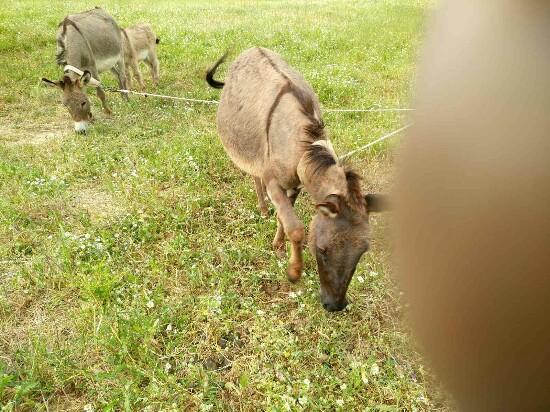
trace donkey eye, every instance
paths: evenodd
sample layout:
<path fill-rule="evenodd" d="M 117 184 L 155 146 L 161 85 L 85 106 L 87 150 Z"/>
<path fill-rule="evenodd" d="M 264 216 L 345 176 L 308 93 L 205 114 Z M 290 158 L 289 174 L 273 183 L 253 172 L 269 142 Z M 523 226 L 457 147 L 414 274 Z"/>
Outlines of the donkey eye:
<path fill-rule="evenodd" d="M 85 108 L 86 104 L 86 102 L 81 102 L 81 107 L 84 108 Z"/>

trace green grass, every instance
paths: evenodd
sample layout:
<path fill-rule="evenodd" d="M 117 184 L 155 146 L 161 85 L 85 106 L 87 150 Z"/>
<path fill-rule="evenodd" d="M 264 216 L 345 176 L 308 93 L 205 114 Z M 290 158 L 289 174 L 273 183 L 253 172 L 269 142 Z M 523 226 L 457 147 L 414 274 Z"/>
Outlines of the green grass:
<path fill-rule="evenodd" d="M 108 96 L 115 115 L 105 118 L 95 95 L 91 99 L 97 120 L 86 137 L 73 135 L 71 121 L 56 90 L 40 86 L 40 77 L 59 78 L 60 70 L 54 63 L 56 24 L 67 14 L 95 6 L 82 1 L 53 2 L 30 0 L 6 3 L 0 12 L 0 404 L 7 410 L 179 410 L 318 410 L 429 411 L 449 409 L 416 351 L 402 320 L 402 309 L 391 277 L 387 215 L 372 219 L 372 250 L 364 256 L 350 287 L 351 309 L 338 315 L 324 312 L 317 298 L 318 280 L 314 263 L 306 251 L 306 273 L 299 285 L 288 284 L 283 262 L 270 249 L 276 218 L 262 219 L 257 209 L 251 179 L 236 169 L 225 154 L 215 131 L 215 107 L 139 98 L 126 103 L 113 93 Z M 161 82 L 158 93 L 218 100 L 220 92 L 207 87 L 203 79 L 205 69 L 229 47 L 233 57 L 250 46 L 262 45 L 281 53 L 312 84 L 325 108 L 408 106 L 417 53 L 429 0 L 391 0 L 344 2 L 182 2 L 158 0 L 153 4 L 108 0 L 103 6 L 124 26 L 140 21 L 151 22 L 160 38 Z M 343 153 L 398 127 L 404 121 L 402 114 L 326 114 L 324 118 L 337 151 Z M 384 142 L 351 160 L 364 176 L 365 190 L 386 191 L 390 189 L 393 142 Z M 300 198 L 298 211 L 307 223 L 313 210 L 307 195 Z M 115 86 L 112 75 L 103 74 L 102 81 Z M 142 68 L 145 79 L 151 85 L 149 72 Z"/>

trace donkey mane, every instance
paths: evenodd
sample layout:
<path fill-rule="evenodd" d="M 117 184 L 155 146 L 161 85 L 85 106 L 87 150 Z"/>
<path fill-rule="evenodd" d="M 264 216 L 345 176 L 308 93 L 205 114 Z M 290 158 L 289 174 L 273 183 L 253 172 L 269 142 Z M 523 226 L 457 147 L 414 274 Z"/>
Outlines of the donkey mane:
<path fill-rule="evenodd" d="M 347 202 L 350 207 L 358 212 L 367 213 L 367 205 L 362 192 L 360 183 L 362 179 L 360 175 L 356 172 L 350 168 L 346 168 L 345 173 L 348 186 L 348 193 Z"/>
<path fill-rule="evenodd" d="M 73 21 L 66 17 L 61 23 L 59 23 L 58 27 L 63 27 L 61 35 L 62 37 L 57 40 L 58 47 L 58 51 L 56 55 L 56 61 L 58 65 L 64 65 L 67 63 L 66 58 L 66 46 L 64 41 L 62 40 L 66 33 L 67 27 L 69 25 L 73 27 L 82 37 L 83 35 L 78 27 Z"/>
<path fill-rule="evenodd" d="M 65 45 L 62 41 L 58 41 L 57 43 L 59 47 L 57 52 L 56 55 L 56 61 L 58 65 L 64 65 L 67 63 L 66 60 L 66 52 Z"/>
<path fill-rule="evenodd" d="M 308 167 L 311 167 L 311 175 L 313 176 L 319 173 L 323 173 L 325 171 L 330 167 L 337 164 L 337 162 L 333 155 L 326 147 L 318 145 L 310 144 L 306 148 L 304 154 Z"/>
<path fill-rule="evenodd" d="M 307 144 L 304 155 L 308 166 L 311 170 L 311 175 L 322 173 L 332 166 L 338 164 L 338 160 L 334 156 L 334 155 L 326 146 L 304 142 Z M 349 167 L 345 167 L 345 173 L 347 184 L 347 189 L 348 195 L 345 200 L 350 208 L 358 212 L 363 213 L 367 212 L 366 203 L 361 191 L 361 176 L 355 171 Z M 325 140 L 325 135 L 322 123 L 316 124 L 312 123 L 305 128 L 308 135 L 315 141 Z"/>
<path fill-rule="evenodd" d="M 304 158 L 308 166 L 313 167 L 312 176 L 318 173 L 322 173 L 331 166 L 337 164 L 337 160 L 331 152 L 325 146 L 312 143 L 323 140 L 326 140 L 326 133 L 324 128 L 324 124 L 322 120 L 318 120 L 308 113 L 303 108 L 302 113 L 309 119 L 309 123 L 303 127 L 303 131 L 307 139 L 302 141 L 304 145 Z"/>

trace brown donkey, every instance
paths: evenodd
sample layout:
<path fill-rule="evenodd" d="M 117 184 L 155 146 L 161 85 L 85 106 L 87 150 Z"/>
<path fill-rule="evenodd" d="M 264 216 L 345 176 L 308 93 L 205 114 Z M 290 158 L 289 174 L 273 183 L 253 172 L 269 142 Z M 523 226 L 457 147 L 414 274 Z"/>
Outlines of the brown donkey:
<path fill-rule="evenodd" d="M 237 166 L 254 177 L 260 205 L 263 197 L 263 183 L 277 211 L 278 227 L 272 246 L 279 252 L 284 253 L 285 234 L 291 242 L 291 254 L 288 272 L 289 281 L 299 281 L 303 269 L 302 250 L 305 236 L 303 223 L 296 216 L 293 206 L 302 187 L 311 195 L 317 210 L 310 227 L 309 246 L 311 252 L 316 258 L 320 279 L 320 295 L 324 308 L 330 311 L 342 310 L 347 304 L 346 291 L 359 260 L 368 248 L 368 202 L 378 200 L 374 195 L 364 196 L 361 192 L 359 175 L 341 166 L 324 130 L 318 98 L 304 78 L 284 61 L 278 54 L 263 48 L 252 48 L 242 53 L 231 66 L 225 83 L 214 80 L 214 73 L 225 57 L 221 58 L 207 73 L 206 79 L 210 86 L 223 89 L 217 116 L 218 131 L 226 151 Z"/>

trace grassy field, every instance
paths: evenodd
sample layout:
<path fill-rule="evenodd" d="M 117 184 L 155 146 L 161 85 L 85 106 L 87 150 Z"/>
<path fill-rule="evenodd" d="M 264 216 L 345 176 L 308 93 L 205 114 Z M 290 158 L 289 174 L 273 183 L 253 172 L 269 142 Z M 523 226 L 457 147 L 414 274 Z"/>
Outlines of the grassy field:
<path fill-rule="evenodd" d="M 306 252 L 306 274 L 298 285 L 287 283 L 284 262 L 270 250 L 276 218 L 263 219 L 258 212 L 251 179 L 236 169 L 222 150 L 215 127 L 215 107 L 135 97 L 127 104 L 114 94 L 108 95 L 114 113 L 111 119 L 102 114 L 95 92 L 91 99 L 96 121 L 86 137 L 72 134 L 72 122 L 56 90 L 40 86 L 40 77 L 59 78 L 61 69 L 55 65 L 55 31 L 65 14 L 91 8 L 97 4 L 80 1 L 53 2 L 28 0 L 6 3 L 0 11 L 0 403 L 5 411 L 25 410 L 62 411 L 306 410 L 425 411 L 449 410 L 418 354 L 402 320 L 403 310 L 391 277 L 388 215 L 372 218 L 372 250 L 364 256 L 350 287 L 351 308 L 343 313 L 329 314 L 319 305 L 316 266 Z M 201 2 L 107 0 L 102 4 L 124 27 L 139 21 L 151 22 L 161 40 L 159 51 L 161 71 L 160 93 L 218 100 L 220 92 L 207 87 L 203 79 L 206 68 L 229 47 L 233 57 L 248 47 L 261 45 L 279 52 L 310 81 L 325 108 L 408 106 L 415 64 L 429 4 L 428 0 L 331 1 Z M 359 114 L 326 113 L 325 122 L 338 153 L 343 153 L 398 127 L 406 120 L 397 113 Z M 387 192 L 391 184 L 393 142 L 385 142 L 351 160 L 364 177 L 364 189 Z M 307 223 L 313 211 L 307 194 L 298 201 L 299 213 Z M 115 85 L 113 75 L 103 74 L 103 83 Z M 142 67 L 147 83 L 151 85 L 149 73 Z"/>

